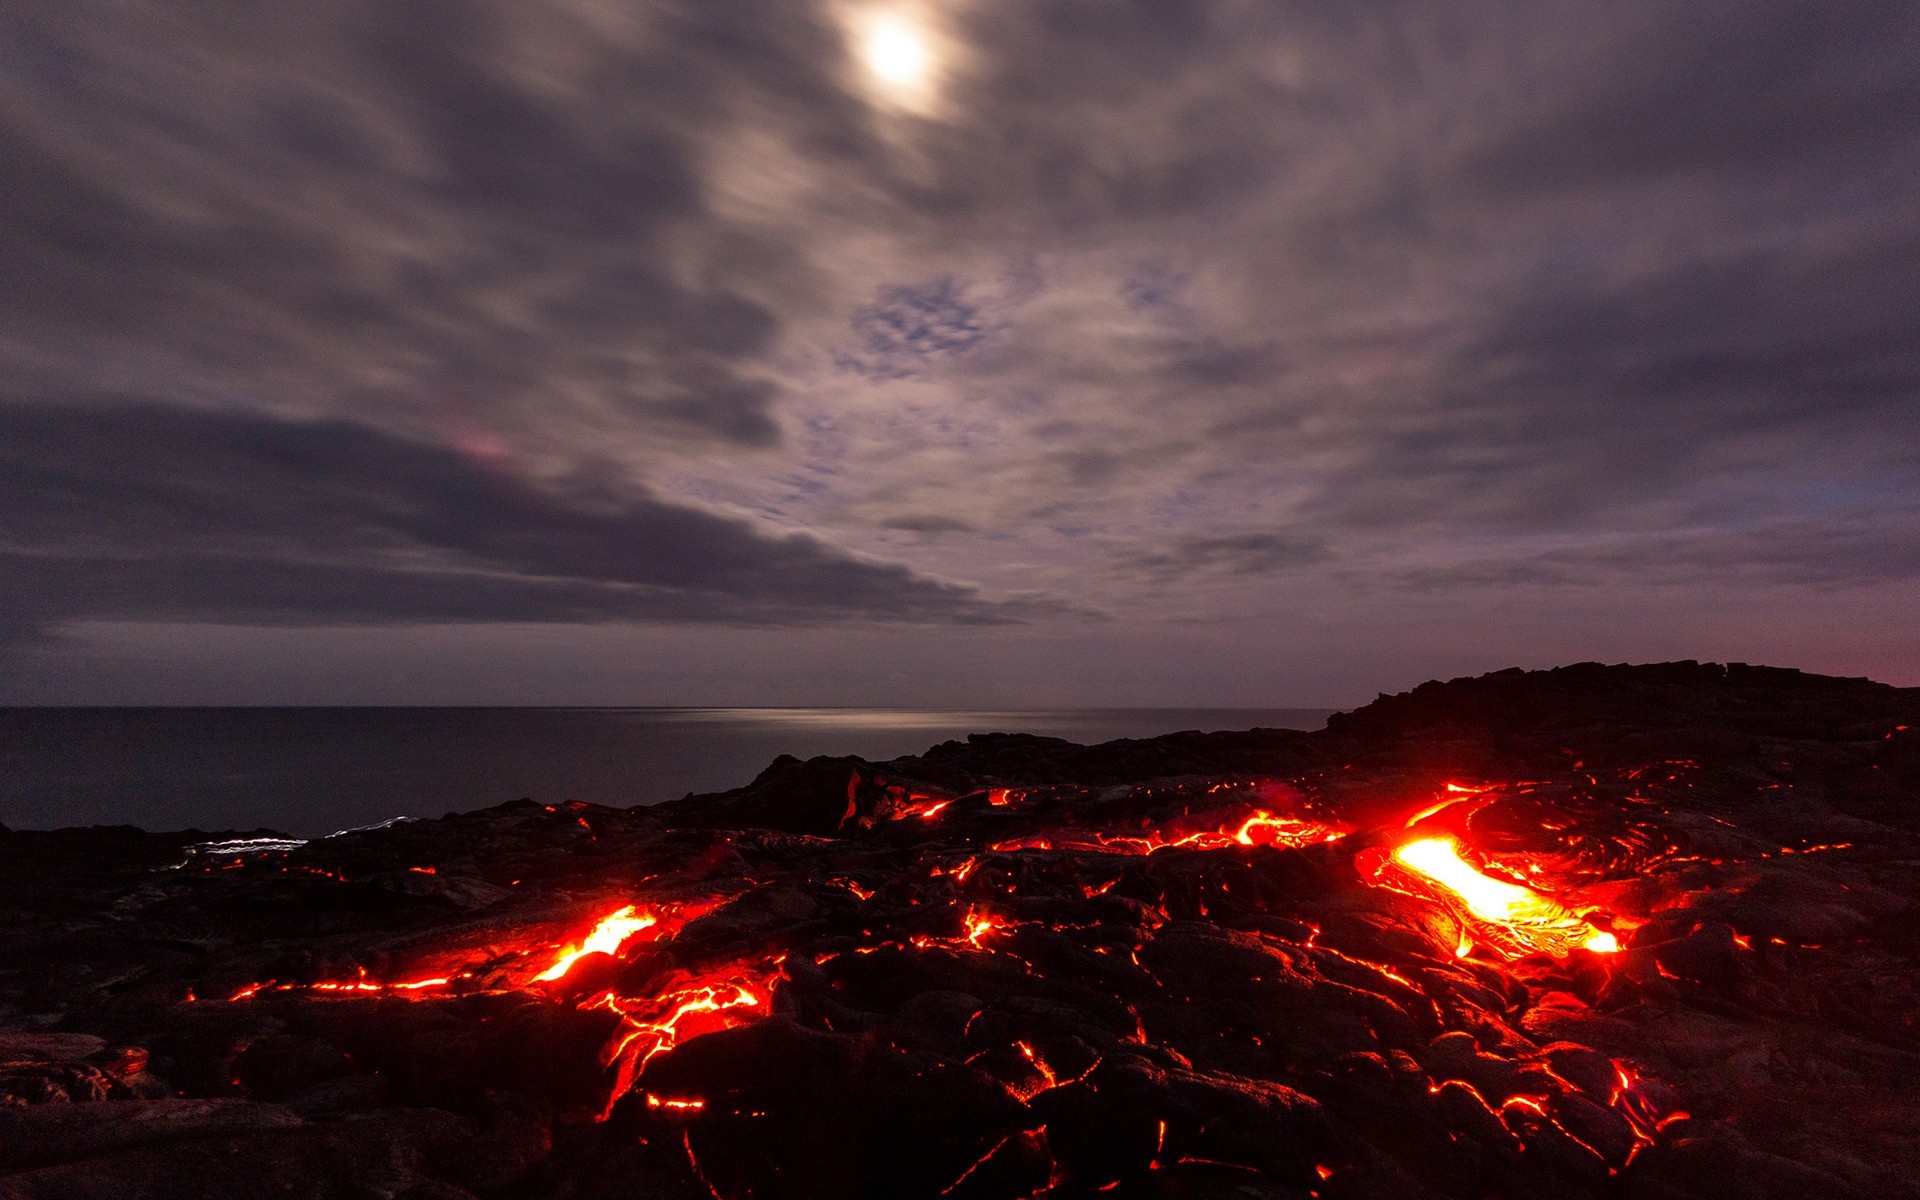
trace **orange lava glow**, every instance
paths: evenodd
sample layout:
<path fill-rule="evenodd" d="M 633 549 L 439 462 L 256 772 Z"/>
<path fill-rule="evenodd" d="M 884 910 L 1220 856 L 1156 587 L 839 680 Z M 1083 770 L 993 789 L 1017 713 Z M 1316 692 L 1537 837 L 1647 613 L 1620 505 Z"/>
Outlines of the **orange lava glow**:
<path fill-rule="evenodd" d="M 1428 819 L 1454 806 L 1476 798 L 1482 793 L 1477 789 L 1454 783 L 1447 783 L 1444 788 L 1447 795 L 1435 803 L 1416 813 L 1406 821 L 1406 827 L 1411 828 Z"/>
<path fill-rule="evenodd" d="M 751 967 L 729 966 L 688 979 L 652 995 L 628 996 L 604 990 L 579 999 L 582 1009 L 605 1009 L 620 1018 L 619 1029 L 603 1050 L 603 1062 L 616 1068 L 617 1080 L 602 1115 L 629 1091 L 649 1060 L 687 1038 L 744 1024 L 765 1015 L 780 960 Z M 664 916 L 628 904 L 604 916 L 580 942 L 567 944 L 535 981 L 550 982 L 563 979 L 583 956 L 596 953 L 617 954 L 639 933 L 652 929 L 656 937 L 672 935 L 682 924 L 713 907 L 709 902 L 667 910 Z M 230 999 L 241 1002 L 263 992 L 294 991 L 359 995 L 389 994 L 425 1000 L 454 982 L 451 976 L 392 983 L 371 981 L 363 974 L 355 980 L 306 984 L 256 983 L 237 991 Z M 649 1108 L 698 1109 L 705 1101 L 648 1096 Z M 998 926 L 989 918 L 975 919 L 969 914 L 967 939 L 976 940 Z"/>
<path fill-rule="evenodd" d="M 1373 883 L 1441 902 L 1461 917 L 1480 943 L 1492 946 L 1513 959 L 1538 950 L 1562 958 L 1578 947 L 1601 954 L 1619 950 L 1615 935 L 1595 928 L 1583 916 L 1520 884 L 1490 877 L 1461 857 L 1457 843 L 1450 838 L 1436 837 L 1412 841 L 1398 847 L 1374 872 Z M 1463 930 L 1460 948 L 1469 950 L 1474 941 Z"/>
<path fill-rule="evenodd" d="M 1288 847 L 1296 847 L 1337 840 L 1346 831 L 1312 822 L 1260 812 L 1248 818 L 1233 834 L 1233 841 L 1241 845 L 1274 845 Z"/>
<path fill-rule="evenodd" d="M 283 983 L 271 980 L 248 985 L 229 997 L 230 1003 L 245 1000 L 261 993 L 293 991 L 340 994 L 395 994 L 410 998 L 422 998 L 453 985 L 456 978 L 471 979 L 474 967 L 454 974 L 396 982 L 381 982 L 368 978 L 363 968 L 357 979 L 308 983 Z M 532 978 L 536 982 L 551 982 L 563 978 L 580 958 L 591 953 L 615 954 L 634 934 L 660 925 L 661 917 L 651 913 L 639 913 L 634 905 L 627 905 L 603 917 L 580 943 L 567 945 L 544 972 Z M 697 908 L 679 912 L 676 925 L 702 911 Z"/>
<path fill-rule="evenodd" d="M 693 1037 L 743 1025 L 766 1015 L 779 960 L 757 966 L 733 967 L 647 997 L 627 997 L 606 993 L 587 1006 L 613 1011 L 622 1021 L 622 1029 L 603 1051 L 604 1062 L 616 1068 L 617 1080 L 608 1098 L 607 1112 L 628 1092 L 652 1058 Z"/>
<path fill-rule="evenodd" d="M 1680 1109 L 1662 1113 L 1640 1089 L 1638 1078 L 1632 1069 L 1618 1060 L 1614 1060 L 1617 1084 L 1610 1099 L 1610 1105 L 1625 1117 L 1634 1134 L 1634 1146 L 1628 1157 L 1628 1162 L 1642 1150 L 1656 1143 L 1659 1132 L 1670 1124 L 1690 1118 L 1690 1114 Z"/>
<path fill-rule="evenodd" d="M 541 982 L 554 981 L 563 977 L 582 956 L 594 953 L 615 954 L 631 935 L 659 924 L 658 918 L 651 914 L 638 913 L 635 906 L 627 905 L 602 919 L 590 934 L 578 945 L 568 945 L 545 972 L 534 978 Z"/>
<path fill-rule="evenodd" d="M 991 849 L 998 852 L 1032 849 L 1146 855 L 1169 849 L 1213 850 L 1237 845 L 1294 848 L 1335 841 L 1349 831 L 1332 825 L 1260 811 L 1235 824 L 1185 833 L 1157 830 L 1138 835 L 1101 833 L 1094 831 L 1032 836 L 994 844 Z"/>
<path fill-rule="evenodd" d="M 386 984 L 363 980 L 341 983 L 319 983 L 311 985 L 310 990 L 319 991 L 352 992 L 414 991 L 444 987 L 452 981 L 447 976 L 412 981 Z"/>
<path fill-rule="evenodd" d="M 976 949 L 984 949 L 980 941 L 988 935 L 1008 927 L 1005 923 L 988 914 L 970 911 L 965 918 L 966 940 Z"/>
<path fill-rule="evenodd" d="M 410 993 L 430 991 L 446 987 L 452 982 L 451 977 L 436 977 L 402 982 L 382 983 L 365 978 L 364 970 L 360 977 L 352 981 L 324 982 L 303 985 L 268 982 L 250 984 L 229 997 L 229 1002 L 236 1002 L 250 998 L 262 992 L 304 991 L 325 993 L 370 994 L 383 994 L 396 993 L 404 996 Z"/>
<path fill-rule="evenodd" d="M 301 991 L 428 1000 L 466 994 L 469 990 L 568 981 L 562 988 L 542 989 L 544 997 L 617 1018 L 600 1058 L 614 1076 L 601 1117 L 641 1082 L 649 1062 L 692 1038 L 749 1024 L 770 1014 L 784 958 L 690 965 L 679 955 L 633 957 L 636 941 L 665 942 L 691 921 L 734 897 L 714 896 L 689 905 L 661 899 L 608 911 L 583 935 L 556 948 L 547 925 L 511 949 L 432 978 L 382 984 L 366 978 L 316 984 L 257 983 L 234 994 L 236 1002 L 263 992 Z M 1452 952 L 1462 958 L 1483 947 L 1511 960 L 1542 952 L 1563 959 L 1577 950 L 1608 954 L 1620 950 L 1614 934 L 1589 922 L 1589 910 L 1572 908 L 1518 881 L 1539 874 L 1535 864 L 1477 863 L 1455 838 L 1415 827 L 1457 804 L 1479 802 L 1489 791 L 1449 783 L 1446 794 L 1391 836 L 1405 841 L 1363 849 L 1357 864 L 1367 883 L 1443 907 L 1459 924 Z M 993 852 L 1036 850 L 1145 857 L 1165 850 L 1213 851 L 1249 847 L 1300 849 L 1340 840 L 1352 831 L 1340 825 L 1240 805 L 1127 831 L 1055 830 L 992 845 Z M 996 915 L 969 900 L 987 889 L 1014 890 L 1008 862 L 988 859 L 982 878 L 980 856 L 931 866 L 931 875 L 952 880 L 938 926 L 946 931 L 839 950 L 812 959 L 821 965 L 843 953 L 869 954 L 886 948 L 1018 956 L 1026 941 L 1013 931 L 1031 922 Z M 1626 1067 L 1618 1064 L 1619 1085 L 1611 1100 L 1633 1127 L 1637 1145 L 1650 1144 L 1661 1126 L 1685 1114 L 1660 1112 Z M 1009 1090 L 1022 1101 L 1085 1077 L 1061 1079 L 1035 1046 L 1021 1040 Z M 1127 877 L 1131 894 L 1151 884 L 1153 865 L 1106 860 L 1092 864 L 1094 873 L 1124 872 L 1097 884 L 1080 883 L 1084 896 L 1102 896 Z M 624 953 L 630 959 L 621 984 L 613 971 L 570 974 L 585 955 Z M 649 1109 L 694 1112 L 707 1106 L 704 1098 L 642 1094 Z M 914 795 L 901 813 L 935 821 L 954 801 Z M 1500 1107 L 1519 1110 L 1516 1119 L 1553 1120 L 1549 1109 L 1528 1096 L 1514 1096 Z M 850 878 L 825 880 L 865 903 L 877 892 Z M 1018 1135 L 992 1145 L 948 1190 L 956 1188 Z M 1378 972 L 1403 988 L 1422 992 L 1421 983 L 1379 965 Z M 1023 796 L 994 788 L 987 804 L 1000 808 Z M 416 962 L 414 970 L 447 971 L 450 963 Z M 1805 854 L 1845 848 L 1821 845 L 1780 851 Z M 1262 803 L 1284 803 L 1270 792 L 1257 794 Z M 1157 917 L 1170 920 L 1163 895 Z M 1156 1163 L 1166 1138 L 1162 1121 Z M 1148 1035 L 1136 1012 L 1140 1042 Z"/>

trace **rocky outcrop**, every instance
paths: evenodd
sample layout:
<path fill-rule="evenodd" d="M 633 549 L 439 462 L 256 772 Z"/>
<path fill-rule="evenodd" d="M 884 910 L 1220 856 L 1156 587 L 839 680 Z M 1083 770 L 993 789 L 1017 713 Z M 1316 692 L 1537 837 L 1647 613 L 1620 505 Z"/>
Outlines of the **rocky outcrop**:
<path fill-rule="evenodd" d="M 0 833 L 0 1196 L 541 1198 L 863 1196 L 1614 1197 L 1656 1199 L 1919 1196 L 1920 1075 L 1920 691 L 1764 668 L 1682 663 L 1515 672 L 1420 686 L 1305 732 L 1188 733 L 1088 747 L 1014 734 L 983 735 L 892 762 L 780 759 L 743 789 L 645 809 L 518 804 L 300 843 L 122 829 Z M 1550 901 L 1553 940 L 1502 930 L 1448 890 L 1395 874 L 1395 852 L 1415 839 L 1445 840 L 1491 877 Z"/>

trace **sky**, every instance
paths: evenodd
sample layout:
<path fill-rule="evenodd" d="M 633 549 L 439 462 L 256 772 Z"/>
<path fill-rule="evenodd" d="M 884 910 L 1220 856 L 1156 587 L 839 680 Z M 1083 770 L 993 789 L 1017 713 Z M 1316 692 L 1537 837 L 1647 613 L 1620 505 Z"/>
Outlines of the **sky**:
<path fill-rule="evenodd" d="M 299 4 L 30 0 L 0 13 L 0 703 L 1347 706 L 1433 678 L 1580 661 L 1744 660 L 1920 685 L 1920 7 L 1907 0 L 1328 3 L 1263 0 L 304 0 Z"/>

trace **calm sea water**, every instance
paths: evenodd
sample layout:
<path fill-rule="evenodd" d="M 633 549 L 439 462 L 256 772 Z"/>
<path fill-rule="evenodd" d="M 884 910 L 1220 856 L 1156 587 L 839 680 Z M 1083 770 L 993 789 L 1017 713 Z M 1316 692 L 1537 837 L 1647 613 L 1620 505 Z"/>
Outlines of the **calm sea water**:
<path fill-rule="evenodd" d="M 431 817 L 527 797 L 548 803 L 574 799 L 625 807 L 743 785 L 777 755 L 853 754 L 876 760 L 921 752 L 935 743 L 977 732 L 1025 732 L 1089 743 L 1192 729 L 1320 728 L 1332 709 L 1103 709 L 1004 711 L 840 709 L 502 708 L 48 708 L 0 710 L 0 822 L 17 829 L 128 823 L 151 829 L 273 829 L 309 837 L 401 816 Z"/>

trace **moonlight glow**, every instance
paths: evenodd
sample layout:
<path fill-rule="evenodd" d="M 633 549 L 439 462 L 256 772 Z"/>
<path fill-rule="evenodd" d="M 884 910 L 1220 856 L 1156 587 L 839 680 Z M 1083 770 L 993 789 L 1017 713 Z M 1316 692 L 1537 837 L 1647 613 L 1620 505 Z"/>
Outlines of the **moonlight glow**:
<path fill-rule="evenodd" d="M 903 107 L 922 110 L 931 99 L 937 62 L 930 32 L 916 14 L 904 10 L 879 9 L 866 11 L 855 20 L 852 31 L 856 52 L 876 97 Z"/>
<path fill-rule="evenodd" d="M 1525 664 L 1731 660 L 1919 685 L 1920 407 L 1920 146 L 1898 105 L 1920 95 L 1920 3 L 1336 4 L 1230 0 L 463 0 L 459 3 L 180 4 L 178 0 L 18 0 L 0 20 L 0 730 L 18 705 L 797 705 L 886 714 L 1121 706 L 1352 706 L 1411 685 Z M 123 820 L 67 787 L 0 775 L 0 822 Z M 686 791 L 648 771 L 647 798 Z"/>

